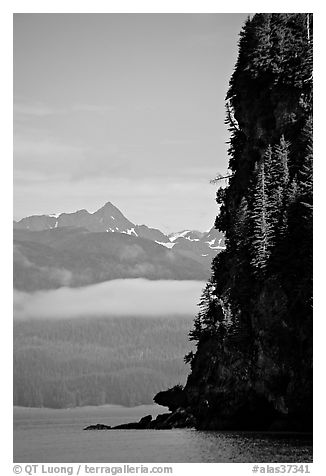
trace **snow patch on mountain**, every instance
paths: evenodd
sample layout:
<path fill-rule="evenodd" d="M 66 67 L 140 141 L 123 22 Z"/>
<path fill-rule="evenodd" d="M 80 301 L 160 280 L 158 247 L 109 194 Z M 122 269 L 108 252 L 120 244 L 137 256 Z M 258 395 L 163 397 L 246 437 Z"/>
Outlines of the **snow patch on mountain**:
<path fill-rule="evenodd" d="M 125 232 L 124 230 L 120 232 L 122 233 L 130 235 L 134 235 L 134 236 L 138 237 L 138 235 L 135 231 L 134 227 L 130 228 L 132 229 L 127 229 Z"/>
<path fill-rule="evenodd" d="M 183 231 L 169 234 L 169 238 L 171 242 L 172 242 L 179 238 L 180 237 L 185 237 L 186 234 L 190 232 L 190 230 L 185 230 Z"/>
<path fill-rule="evenodd" d="M 175 243 L 160 242 L 156 240 L 155 241 L 156 243 L 166 247 L 167 248 L 172 249 L 175 244 Z"/>

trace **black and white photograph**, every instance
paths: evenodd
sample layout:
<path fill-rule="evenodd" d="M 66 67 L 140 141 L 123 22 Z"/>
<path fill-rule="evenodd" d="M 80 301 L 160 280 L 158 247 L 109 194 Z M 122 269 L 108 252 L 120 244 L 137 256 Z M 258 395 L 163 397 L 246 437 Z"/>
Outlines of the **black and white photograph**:
<path fill-rule="evenodd" d="M 31 464 L 53 464 L 52 473 L 68 474 L 68 464 L 87 464 L 164 464 L 155 472 L 168 473 L 174 463 L 251 463 L 247 474 L 264 472 L 270 462 L 281 472 L 309 473 L 313 456 L 313 12 L 258 13 L 143 12 L 18 12 L 13 13 L 13 352 L 13 390 L 13 460 L 15 474 L 34 474 Z"/>

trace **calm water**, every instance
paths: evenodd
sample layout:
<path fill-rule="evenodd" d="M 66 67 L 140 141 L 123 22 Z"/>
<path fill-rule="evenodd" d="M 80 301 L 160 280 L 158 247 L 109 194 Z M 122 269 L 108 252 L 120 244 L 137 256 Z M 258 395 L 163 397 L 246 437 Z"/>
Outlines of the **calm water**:
<path fill-rule="evenodd" d="M 127 408 L 116 406 L 104 406 L 61 410 L 18 408 L 14 408 L 14 462 L 38 463 L 84 463 L 88 462 L 99 463 L 136 463 L 169 462 L 173 463 L 198 462 L 308 462 L 312 462 L 312 443 L 310 438 L 306 435 L 235 432 L 210 432 L 190 430 L 161 430 L 81 431 L 84 427 L 90 424 L 102 423 L 110 425 L 134 421 L 147 414 L 156 415 L 165 411 L 161 406 L 142 406 L 134 408 Z"/>

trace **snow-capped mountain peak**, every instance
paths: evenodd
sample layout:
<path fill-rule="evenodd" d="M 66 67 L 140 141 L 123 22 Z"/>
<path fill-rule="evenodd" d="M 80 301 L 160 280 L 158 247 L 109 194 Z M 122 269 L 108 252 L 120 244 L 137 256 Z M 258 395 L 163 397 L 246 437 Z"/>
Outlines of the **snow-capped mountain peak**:
<path fill-rule="evenodd" d="M 77 210 L 77 212 L 46 215 L 36 215 L 27 217 L 17 222 L 14 222 L 14 228 L 18 230 L 38 231 L 56 229 L 65 227 L 82 228 L 89 232 L 102 232 L 129 235 L 131 237 L 149 240 L 167 248 L 167 252 L 177 253 L 189 258 L 195 259 L 199 262 L 205 261 L 209 264 L 216 253 L 224 249 L 224 239 L 223 234 L 213 228 L 206 232 L 187 229 L 166 235 L 158 229 L 152 228 L 145 225 L 138 225 L 127 219 L 119 209 L 110 202 L 106 202 L 103 206 L 93 213 L 89 213 L 86 209 Z"/>

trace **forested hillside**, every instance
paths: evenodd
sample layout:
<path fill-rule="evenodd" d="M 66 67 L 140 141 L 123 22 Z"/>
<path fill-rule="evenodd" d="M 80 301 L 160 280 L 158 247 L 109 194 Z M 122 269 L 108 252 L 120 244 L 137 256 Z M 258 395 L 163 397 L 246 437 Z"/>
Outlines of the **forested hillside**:
<path fill-rule="evenodd" d="M 226 110 L 230 133 L 229 163 L 230 175 L 228 187 L 217 190 L 217 202 L 222 206 L 215 225 L 226 236 L 226 250 L 217 255 L 213 262 L 211 278 L 202 297 L 201 310 L 195 321 L 190 337 L 197 342 L 197 351 L 188 355 L 185 360 L 191 364 L 191 372 L 184 391 L 185 405 L 195 417 L 197 428 L 214 429 L 310 429 L 312 424 L 312 154 L 312 14 L 256 14 L 246 22 L 240 36 L 238 58 L 226 99 Z"/>
<path fill-rule="evenodd" d="M 22 406 L 60 408 L 88 405 L 117 404 L 129 406 L 152 403 L 153 394 L 176 382 L 185 383 L 187 371 L 181 359 L 190 346 L 186 336 L 191 326 L 191 316 L 166 316 L 162 318 L 148 318 L 136 317 L 42 320 L 15 321 L 14 329 L 14 404 Z"/>

